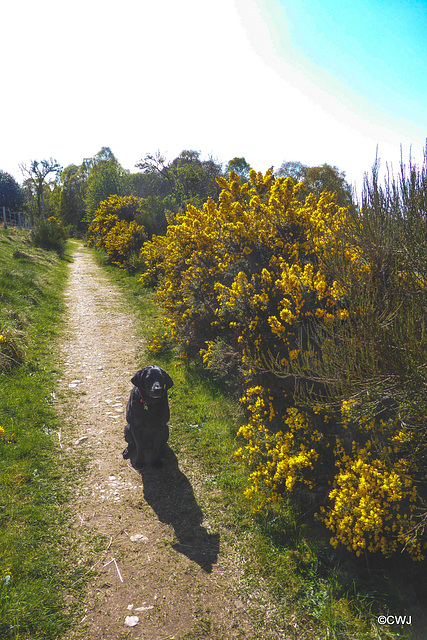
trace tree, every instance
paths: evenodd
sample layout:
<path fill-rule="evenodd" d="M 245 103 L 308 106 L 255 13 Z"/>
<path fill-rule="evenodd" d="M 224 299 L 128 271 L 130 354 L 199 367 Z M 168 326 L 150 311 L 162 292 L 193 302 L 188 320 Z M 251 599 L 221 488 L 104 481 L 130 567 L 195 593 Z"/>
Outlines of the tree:
<path fill-rule="evenodd" d="M 341 206 L 348 206 L 352 204 L 352 194 L 350 185 L 346 181 L 345 176 L 345 172 L 340 172 L 338 168 L 325 163 L 322 166 L 312 167 L 307 170 L 304 182 L 306 190 L 317 195 L 325 191 L 337 194 L 337 203 Z"/>
<path fill-rule="evenodd" d="M 132 176 L 134 193 L 143 198 L 146 218 L 145 226 L 150 234 L 155 230 L 164 231 L 166 227 L 166 212 L 172 212 L 176 213 L 180 210 L 185 210 L 188 204 L 200 207 L 209 198 L 217 198 L 219 194 L 219 189 L 216 179 L 222 175 L 222 166 L 211 157 L 206 160 L 200 160 L 200 152 L 192 150 L 183 150 L 180 155 L 170 162 L 158 151 L 154 154 L 148 154 L 135 166 L 143 171 L 139 176 Z"/>
<path fill-rule="evenodd" d="M 294 182 L 298 183 L 304 180 L 308 171 L 309 167 L 303 164 L 299 161 L 284 161 L 277 172 L 277 176 L 291 177 Z"/>
<path fill-rule="evenodd" d="M 164 192 L 164 195 L 172 195 L 175 191 L 175 186 L 172 174 L 170 170 L 171 163 L 167 163 L 165 157 L 158 151 L 154 154 L 146 154 L 144 158 L 138 162 L 135 166 L 143 171 L 142 175 L 146 178 L 146 183 L 150 182 L 156 193 L 151 192 L 144 194 L 144 196 L 153 195 L 160 195 L 160 191 Z"/>
<path fill-rule="evenodd" d="M 27 184 L 34 189 L 37 199 L 38 214 L 39 218 L 44 217 L 44 189 L 45 179 L 49 174 L 53 172 L 57 174 L 61 169 L 60 163 L 51 158 L 48 160 L 43 160 L 39 161 L 35 160 L 31 161 L 29 169 L 25 164 L 21 164 L 20 167 L 22 173 L 28 175 Z"/>
<path fill-rule="evenodd" d="M 9 174 L 3 171 L 0 171 L 0 207 L 5 207 L 9 209 L 17 209 L 22 205 L 24 197 L 22 189 L 15 179 Z"/>
<path fill-rule="evenodd" d="M 325 163 L 321 166 L 309 167 L 298 161 L 284 161 L 277 172 L 277 176 L 291 177 L 294 183 L 298 183 L 302 182 L 304 186 L 304 190 L 301 195 L 304 199 L 308 193 L 313 193 L 318 197 L 323 191 L 337 194 L 337 203 L 341 206 L 350 206 L 353 201 L 351 188 L 345 178 L 345 172 L 340 172 L 338 168 Z"/>
<path fill-rule="evenodd" d="M 209 198 L 217 199 L 220 191 L 218 186 L 216 180 L 222 173 L 222 169 L 221 165 L 215 162 L 211 157 L 207 160 L 200 160 L 200 152 L 188 150 L 184 150 L 178 157 L 174 159 L 170 166 L 170 170 L 173 176 L 175 187 L 175 193 L 179 206 L 184 210 L 188 204 L 200 207 Z"/>
<path fill-rule="evenodd" d="M 70 165 L 63 170 L 61 174 L 61 188 L 59 200 L 59 214 L 65 226 L 72 226 L 76 232 L 83 232 L 85 227 L 86 211 L 86 204 L 85 200 L 86 196 L 88 171 L 87 165 L 83 162 L 81 166 L 75 165 Z"/>
<path fill-rule="evenodd" d="M 111 195 L 126 196 L 130 195 L 131 189 L 131 184 L 130 173 L 123 168 L 108 147 L 103 147 L 100 152 L 94 156 L 91 162 L 87 181 L 86 204 L 86 213 L 88 221 L 92 221 L 99 204 Z"/>
<path fill-rule="evenodd" d="M 226 167 L 225 172 L 227 178 L 232 170 L 239 175 L 243 180 L 243 182 L 247 182 L 249 179 L 249 174 L 250 166 L 244 157 L 235 157 L 229 161 Z"/>

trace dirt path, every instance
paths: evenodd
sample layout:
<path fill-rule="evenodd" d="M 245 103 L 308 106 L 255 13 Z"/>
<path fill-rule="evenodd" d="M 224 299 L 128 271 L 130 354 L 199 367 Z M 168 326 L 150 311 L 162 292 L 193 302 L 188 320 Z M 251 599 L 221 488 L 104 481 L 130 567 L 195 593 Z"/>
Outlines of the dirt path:
<path fill-rule="evenodd" d="M 122 457 L 125 408 L 131 387 L 130 379 L 135 371 L 145 365 L 143 345 L 137 338 L 132 316 L 127 311 L 120 293 L 110 282 L 85 248 L 79 244 L 74 255 L 67 293 L 67 328 L 61 346 L 66 373 L 62 383 L 66 398 L 63 402 L 64 425 L 61 431 L 61 445 L 77 460 L 82 455 L 89 461 L 75 498 L 75 527 L 79 529 L 79 538 L 101 534 L 106 535 L 104 547 L 94 557 L 93 546 L 80 544 L 81 563 L 96 564 L 98 575 L 91 581 L 86 595 L 84 616 L 65 638 L 70 639 L 110 640 L 131 639 L 158 640 L 259 638 L 252 628 L 246 607 L 239 594 L 239 560 L 233 547 L 210 527 L 209 520 L 200 508 L 193 469 L 183 461 L 178 461 L 172 451 L 164 468 L 136 473 Z M 139 620 L 133 628 L 125 623 L 130 623 Z"/>

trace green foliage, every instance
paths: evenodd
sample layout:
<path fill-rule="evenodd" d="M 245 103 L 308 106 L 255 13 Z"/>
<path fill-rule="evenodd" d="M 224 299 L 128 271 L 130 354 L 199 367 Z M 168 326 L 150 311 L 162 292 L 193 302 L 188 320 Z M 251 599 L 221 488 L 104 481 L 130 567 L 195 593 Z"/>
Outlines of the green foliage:
<path fill-rule="evenodd" d="M 163 198 L 161 196 L 151 195 L 145 198 L 140 198 L 141 206 L 141 212 L 136 215 L 136 221 L 143 226 L 147 233 L 149 239 L 151 239 L 154 234 L 158 235 L 162 235 L 166 232 L 167 226 L 167 221 L 166 214 L 175 206 L 175 202 L 171 196 L 167 196 Z"/>
<path fill-rule="evenodd" d="M 68 227 L 75 234 L 80 235 L 87 229 L 86 210 L 86 193 L 87 189 L 88 167 L 84 161 L 81 166 L 71 165 L 64 169 L 61 174 L 61 186 L 58 211 L 60 217 L 65 227 Z"/>
<path fill-rule="evenodd" d="M 3 206 L 11 210 L 16 211 L 22 206 L 24 198 L 24 194 L 20 186 L 12 176 L 4 171 L 0 171 L 0 213 Z"/>
<path fill-rule="evenodd" d="M 109 148 L 103 148 L 91 161 L 87 180 L 86 203 L 86 210 L 87 218 L 91 223 L 101 202 L 105 200 L 111 195 L 126 196 L 130 195 L 131 189 L 131 182 L 129 173 L 123 169 Z"/>
<path fill-rule="evenodd" d="M 225 175 L 228 176 L 232 171 L 241 177 L 243 183 L 249 181 L 249 176 L 250 166 L 244 157 L 235 157 L 228 162 L 225 171 Z"/>
<path fill-rule="evenodd" d="M 328 192 L 336 194 L 338 206 L 349 206 L 353 203 L 351 187 L 346 181 L 344 172 L 340 172 L 338 168 L 325 163 L 325 164 L 315 167 L 309 167 L 298 161 L 283 162 L 277 173 L 278 176 L 291 177 L 294 182 L 302 182 L 304 188 L 301 193 L 301 199 L 311 192 L 317 196 L 324 192 Z"/>
<path fill-rule="evenodd" d="M 146 189 L 156 186 L 156 194 L 160 194 L 163 198 L 163 209 L 164 215 L 168 210 L 175 213 L 186 208 L 188 204 L 199 206 L 209 197 L 217 198 L 219 193 L 216 178 L 222 174 L 221 165 L 217 163 L 211 158 L 204 160 L 200 160 L 200 152 L 185 150 L 171 162 L 166 162 L 166 160 L 159 152 L 154 155 L 148 154 L 136 166 L 142 170 L 145 177 L 143 183 Z M 154 195 L 152 191 L 149 195 Z"/>
<path fill-rule="evenodd" d="M 53 215 L 46 220 L 42 219 L 38 220 L 37 224 L 33 229 L 31 235 L 31 239 L 34 245 L 42 248 L 55 250 L 59 255 L 63 255 L 65 251 L 67 238 L 67 233 L 64 227 Z"/>
<path fill-rule="evenodd" d="M 304 185 L 307 192 L 312 193 L 318 196 L 323 192 L 335 193 L 337 196 L 337 204 L 340 206 L 348 206 L 352 204 L 352 198 L 351 189 L 345 179 L 345 173 L 339 171 L 337 167 L 331 166 L 325 163 L 321 166 L 308 168 L 304 181 Z"/>
<path fill-rule="evenodd" d="M 189 151 L 185 150 L 170 164 L 170 172 L 172 176 L 174 187 L 173 195 L 175 196 L 178 206 L 184 209 L 189 203 L 199 207 L 210 197 L 216 199 L 219 194 L 219 190 L 216 180 L 221 173 L 221 165 L 217 164 L 211 157 L 207 160 L 200 160 L 200 153 L 195 151 Z"/>
<path fill-rule="evenodd" d="M 301 182 L 305 179 L 309 166 L 305 165 L 299 161 L 284 161 L 277 172 L 277 176 L 287 177 L 291 177 L 294 182 L 297 183 Z"/>
<path fill-rule="evenodd" d="M 50 173 L 58 174 L 62 168 L 57 161 L 51 158 L 48 160 L 45 159 L 40 161 L 35 160 L 31 161 L 29 168 L 24 164 L 20 165 L 22 173 L 27 175 L 28 177 L 25 183 L 30 202 L 34 198 L 37 202 L 37 214 L 39 218 L 45 217 L 45 190 L 46 186 L 45 181 L 47 177 Z"/>

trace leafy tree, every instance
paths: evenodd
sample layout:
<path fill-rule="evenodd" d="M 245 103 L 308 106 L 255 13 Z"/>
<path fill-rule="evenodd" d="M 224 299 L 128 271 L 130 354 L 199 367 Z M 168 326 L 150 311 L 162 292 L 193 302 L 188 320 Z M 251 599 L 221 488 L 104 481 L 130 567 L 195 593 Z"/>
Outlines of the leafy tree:
<path fill-rule="evenodd" d="M 316 167 L 312 167 L 307 170 L 304 182 L 307 191 L 318 196 L 325 191 L 337 194 L 337 203 L 341 206 L 347 206 L 352 204 L 352 198 L 351 187 L 346 181 L 345 176 L 345 172 L 340 172 L 338 168 L 327 164 Z"/>
<path fill-rule="evenodd" d="M 291 177 L 295 183 L 299 183 L 305 179 L 309 168 L 308 166 L 303 164 L 299 161 L 284 161 L 277 172 L 277 176 Z"/>
<path fill-rule="evenodd" d="M 291 177 L 294 183 L 303 183 L 304 189 L 301 193 L 301 199 L 304 199 L 308 193 L 314 193 L 317 197 L 323 192 L 337 193 L 337 202 L 339 206 L 349 206 L 353 203 L 351 186 L 346 182 L 345 176 L 345 172 L 340 172 L 338 168 L 325 163 L 321 166 L 309 167 L 298 161 L 284 161 L 277 172 L 277 176 Z"/>
<path fill-rule="evenodd" d="M 174 199 L 170 196 L 163 197 L 155 195 L 151 195 L 145 198 L 140 198 L 141 206 L 141 212 L 136 216 L 136 220 L 139 224 L 143 225 L 150 240 L 154 234 L 164 234 L 167 228 L 167 224 L 166 212 L 171 212 L 174 208 L 175 203 Z"/>
<path fill-rule="evenodd" d="M 185 150 L 171 162 L 167 163 L 165 157 L 158 152 L 154 155 L 148 154 L 136 166 L 146 174 L 154 174 L 162 179 L 163 185 L 163 191 L 167 188 L 167 194 L 173 197 L 178 208 L 185 208 L 187 204 L 199 204 L 209 197 L 217 198 L 219 189 L 215 179 L 222 174 L 222 166 L 211 158 L 204 160 L 200 160 L 200 151 Z"/>
<path fill-rule="evenodd" d="M 83 232 L 86 226 L 86 198 L 88 170 L 87 164 L 84 162 L 79 166 L 74 164 L 67 167 L 61 172 L 61 187 L 58 206 L 59 214 L 65 226 L 70 226 L 77 232 Z"/>
<path fill-rule="evenodd" d="M 130 173 L 122 168 L 120 164 L 108 147 L 104 147 L 93 158 L 88 164 L 90 165 L 87 182 L 86 203 L 86 212 L 88 220 L 92 220 L 101 202 L 107 199 L 110 195 L 128 196 L 131 192 L 131 184 Z"/>
<path fill-rule="evenodd" d="M 145 210 L 147 218 L 144 224 L 150 233 L 155 229 L 162 232 L 166 230 L 166 213 L 171 212 L 176 213 L 180 210 L 185 210 L 188 204 L 199 206 L 210 197 L 216 199 L 219 193 L 219 189 L 216 180 L 222 173 L 221 165 L 216 162 L 211 158 L 207 160 L 201 160 L 199 151 L 185 150 L 176 158 L 169 163 L 159 151 L 154 154 L 147 154 L 136 166 L 143 171 L 138 178 L 133 176 L 134 193 L 143 197 Z"/>
<path fill-rule="evenodd" d="M 0 171 L 0 207 L 5 207 L 9 209 L 19 209 L 23 202 L 24 196 L 22 189 L 15 179 L 9 174 L 3 171 Z"/>
<path fill-rule="evenodd" d="M 189 204 L 196 206 L 200 206 L 210 197 L 216 199 L 220 191 L 218 186 L 216 180 L 222 173 L 222 167 L 211 158 L 204 161 L 200 160 L 200 152 L 184 150 L 171 164 L 171 170 L 175 184 L 175 195 L 181 208 L 185 208 Z"/>
<path fill-rule="evenodd" d="M 35 160 L 31 161 L 29 168 L 24 164 L 19 165 L 23 174 L 28 176 L 26 182 L 30 192 L 34 192 L 37 199 L 37 206 L 39 218 L 45 217 L 44 192 L 45 180 L 48 175 L 54 172 L 56 175 L 61 169 L 61 167 L 57 161 L 51 158 L 48 160 L 43 160 L 39 161 Z"/>
<path fill-rule="evenodd" d="M 142 198 L 157 197 L 163 198 L 170 195 L 170 189 L 167 180 L 161 175 L 155 171 L 146 170 L 146 171 L 140 173 L 130 174 L 131 181 L 132 195 Z"/>
<path fill-rule="evenodd" d="M 175 185 L 170 168 L 171 163 L 167 163 L 166 158 L 158 151 L 154 154 L 148 154 L 140 161 L 135 166 L 143 171 L 142 175 L 145 177 L 147 183 L 151 183 L 152 188 L 156 188 L 155 195 L 160 195 L 160 191 L 164 192 L 164 195 L 170 195 L 175 193 Z M 154 195 L 154 193 L 152 192 L 146 195 Z"/>
<path fill-rule="evenodd" d="M 228 177 L 232 171 L 233 171 L 243 179 L 243 182 L 247 182 L 249 179 L 249 172 L 251 167 L 244 157 L 235 157 L 228 162 L 225 171 L 225 175 Z"/>

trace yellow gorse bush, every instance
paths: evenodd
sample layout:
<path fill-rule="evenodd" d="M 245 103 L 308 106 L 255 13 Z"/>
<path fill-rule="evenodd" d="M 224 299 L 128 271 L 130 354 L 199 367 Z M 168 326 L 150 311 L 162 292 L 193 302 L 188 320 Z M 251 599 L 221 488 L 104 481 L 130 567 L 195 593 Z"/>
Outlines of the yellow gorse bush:
<path fill-rule="evenodd" d="M 417 491 L 410 473 L 409 464 L 407 460 L 397 460 L 390 469 L 389 461 L 372 457 L 372 442 L 368 441 L 364 448 L 354 444 L 349 456 L 339 443 L 336 452 L 338 472 L 334 479 L 333 487 L 329 494 L 329 498 L 333 505 L 330 509 L 321 508 L 325 523 L 335 534 L 331 540 L 331 545 L 336 546 L 341 543 L 359 555 L 365 550 L 372 552 L 381 551 L 384 555 L 388 555 L 400 547 L 405 546 L 414 559 L 423 559 L 421 540 L 411 537 L 410 532 L 414 529 L 416 522 L 413 516 L 417 495 Z"/>
<path fill-rule="evenodd" d="M 133 270 L 137 269 L 139 265 L 139 256 L 141 247 L 146 237 L 143 227 L 136 222 L 134 218 L 140 210 L 140 200 L 133 196 L 123 196 L 113 195 L 101 203 L 88 230 L 88 245 L 103 249 L 106 253 L 110 262 L 122 268 Z"/>
<path fill-rule="evenodd" d="M 346 400 L 339 415 L 331 416 L 326 404 L 304 409 L 295 405 L 295 377 L 310 379 L 310 370 L 323 357 L 321 344 L 313 348 L 308 339 L 311 323 L 344 323 L 350 316 L 345 304 L 345 286 L 334 279 L 330 264 L 337 255 L 357 279 L 371 272 L 359 248 L 346 241 L 341 229 L 352 224 L 348 210 L 338 207 L 334 194 L 309 195 L 302 205 L 299 196 L 301 187 L 289 178 L 275 178 L 271 170 L 263 174 L 250 170 L 250 183 L 240 184 L 237 174 L 217 180 L 222 188 L 218 203 L 208 200 L 200 210 L 190 204 L 185 212 L 169 218 L 166 236 L 155 236 L 141 248 L 141 258 L 146 267 L 140 281 L 147 284 L 157 283 L 157 298 L 166 313 L 168 332 L 185 359 L 200 359 L 211 371 L 238 372 L 244 388 L 241 400 L 247 416 L 246 424 L 238 430 L 242 443 L 235 455 L 249 466 L 251 483 L 245 494 L 254 500 L 255 508 L 295 490 L 316 491 L 322 484 L 325 503 L 319 516 L 333 533 L 332 544 L 341 543 L 358 554 L 363 550 L 390 553 L 403 546 L 416 558 L 422 557 L 422 545 L 418 533 L 414 537 L 415 508 L 418 498 L 411 465 L 404 463 L 409 436 L 395 418 L 382 421 L 352 417 L 352 402 Z M 362 442 L 352 446 L 353 435 Z"/>
<path fill-rule="evenodd" d="M 278 500 L 282 497 L 280 491 L 292 491 L 297 481 L 305 483 L 309 487 L 313 487 L 313 462 L 318 458 L 318 454 L 313 445 L 322 438 L 318 431 L 313 431 L 306 417 L 295 408 L 287 408 L 282 431 L 272 432 L 267 426 L 274 414 L 272 398 L 265 398 L 261 386 L 248 388 L 245 396 L 241 399 L 247 406 L 251 414 L 250 422 L 240 428 L 238 434 L 246 439 L 247 444 L 239 448 L 235 453 L 236 457 L 246 461 L 248 465 L 255 468 L 250 475 L 251 486 L 245 492 L 246 497 L 253 498 L 256 494 L 260 494 L 257 509 L 261 508 L 265 502 Z M 269 487 L 272 491 L 267 495 L 264 488 Z M 259 490 L 262 483 L 263 489 Z"/>
<path fill-rule="evenodd" d="M 330 252 L 334 229 L 340 224 L 344 211 L 338 208 L 332 195 L 325 193 L 319 201 L 311 196 L 302 207 L 298 199 L 299 185 L 294 185 L 291 179 L 275 178 L 270 170 L 263 176 L 251 170 L 251 184 L 240 185 L 237 174 L 231 173 L 228 181 L 223 178 L 217 179 L 222 188 L 218 205 L 210 199 L 201 210 L 189 205 L 186 212 L 170 219 L 166 236 L 155 237 L 144 245 L 141 256 L 147 267 L 140 281 L 145 284 L 159 278 L 158 299 L 167 312 L 171 332 L 190 355 L 203 349 L 224 330 L 233 332 L 249 350 L 260 345 L 266 331 L 278 338 L 276 346 L 282 350 L 285 342 L 291 344 L 289 333 L 290 325 L 313 314 L 328 317 L 344 313 L 338 303 L 340 292 L 337 283 L 329 281 L 324 265 L 320 263 L 316 252 Z"/>

